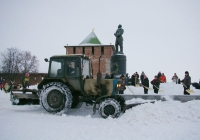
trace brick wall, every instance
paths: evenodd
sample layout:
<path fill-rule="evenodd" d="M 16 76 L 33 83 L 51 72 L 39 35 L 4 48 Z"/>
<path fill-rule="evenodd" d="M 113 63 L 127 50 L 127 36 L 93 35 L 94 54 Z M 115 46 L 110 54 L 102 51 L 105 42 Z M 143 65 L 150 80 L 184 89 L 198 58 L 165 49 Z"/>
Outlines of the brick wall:
<path fill-rule="evenodd" d="M 29 85 L 35 85 L 41 82 L 43 78 L 44 77 L 48 75 L 47 73 L 29 73 Z M 14 81 L 15 81 L 14 85 L 22 84 L 22 80 L 21 80 L 23 76 L 24 78 L 24 74 L 18 73 L 20 74 L 15 74 L 15 78 Z M 4 80 L 5 78 L 5 83 L 11 84 L 10 83 L 10 79 L 9 81 L 8 74 L 6 73 L 0 73 L 0 78 L 1 76 Z"/>
<path fill-rule="evenodd" d="M 110 75 L 110 60 L 112 53 L 113 55 L 113 50 L 114 46 L 112 45 L 103 45 L 103 46 L 65 46 L 66 50 L 66 54 L 74 54 L 74 50 L 75 50 L 75 54 L 83 54 L 83 47 L 84 47 L 85 52 L 84 54 L 89 57 L 91 58 L 92 63 L 93 75 L 95 79 L 97 74 L 98 73 L 99 67 L 99 58 L 101 54 L 102 56 L 100 62 L 100 70 L 103 76 L 105 76 L 106 73 L 109 73 Z M 102 47 L 104 51 L 102 55 Z"/>

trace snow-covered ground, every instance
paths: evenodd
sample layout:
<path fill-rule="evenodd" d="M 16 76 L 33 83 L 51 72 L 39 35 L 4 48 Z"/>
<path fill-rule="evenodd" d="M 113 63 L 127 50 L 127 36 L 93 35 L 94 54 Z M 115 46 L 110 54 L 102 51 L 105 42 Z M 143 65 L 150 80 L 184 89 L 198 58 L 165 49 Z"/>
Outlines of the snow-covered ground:
<path fill-rule="evenodd" d="M 97 112 L 94 116 L 91 108 L 93 107 L 84 105 L 79 109 L 71 109 L 67 114 L 59 115 L 53 115 L 48 113 L 39 105 L 35 105 L 13 106 L 9 100 L 10 94 L 0 91 L 0 140 L 56 140 L 112 140 L 110 139 L 119 140 L 190 140 L 200 140 L 200 101 L 196 100 L 183 103 L 177 101 L 169 100 L 164 102 L 160 101 L 157 101 L 153 104 L 149 103 L 140 105 L 128 110 L 117 119 L 108 118 L 103 120 Z M 183 91 L 183 86 L 172 83 L 161 84 L 160 89 L 164 91 L 159 93 L 165 95 L 182 95 Z M 130 87 L 135 94 L 143 94 L 143 88 Z M 194 90 L 194 95 L 200 95 L 200 90 L 197 90 L 192 87 L 190 88 Z M 143 101 L 142 99 L 135 99 L 126 102 L 130 103 Z M 133 94 L 127 87 L 125 94 Z M 152 90 L 148 94 L 154 94 Z M 33 86 L 30 88 L 34 88 L 37 86 Z"/>

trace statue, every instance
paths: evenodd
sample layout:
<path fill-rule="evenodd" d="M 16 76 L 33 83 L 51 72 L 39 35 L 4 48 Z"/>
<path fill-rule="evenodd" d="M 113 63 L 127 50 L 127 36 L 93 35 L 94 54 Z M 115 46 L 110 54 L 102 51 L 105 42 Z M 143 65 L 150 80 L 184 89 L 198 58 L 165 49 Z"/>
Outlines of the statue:
<path fill-rule="evenodd" d="M 118 26 L 117 32 L 116 30 L 116 34 L 115 32 L 114 34 L 116 38 L 115 45 L 116 51 L 114 52 L 119 52 L 118 49 L 118 44 L 120 47 L 120 52 L 123 53 L 123 39 L 122 35 L 124 32 L 125 31 L 121 28 L 122 26 L 120 23 Z"/>

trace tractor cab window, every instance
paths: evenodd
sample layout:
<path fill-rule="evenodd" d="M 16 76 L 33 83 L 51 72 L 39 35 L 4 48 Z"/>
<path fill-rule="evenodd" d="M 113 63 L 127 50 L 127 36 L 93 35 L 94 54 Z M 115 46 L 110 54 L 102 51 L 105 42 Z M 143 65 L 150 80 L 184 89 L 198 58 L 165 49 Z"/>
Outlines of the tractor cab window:
<path fill-rule="evenodd" d="M 66 63 L 66 75 L 68 76 L 75 77 L 79 76 L 79 68 L 76 60 L 67 60 Z"/>
<path fill-rule="evenodd" d="M 83 59 L 82 62 L 82 76 L 84 76 L 84 78 L 89 78 L 90 76 L 90 65 L 89 60 Z"/>
<path fill-rule="evenodd" d="M 63 64 L 64 66 L 64 60 L 62 59 L 52 59 L 51 62 L 50 73 L 50 77 L 63 77 L 64 75 L 64 69 Z"/>

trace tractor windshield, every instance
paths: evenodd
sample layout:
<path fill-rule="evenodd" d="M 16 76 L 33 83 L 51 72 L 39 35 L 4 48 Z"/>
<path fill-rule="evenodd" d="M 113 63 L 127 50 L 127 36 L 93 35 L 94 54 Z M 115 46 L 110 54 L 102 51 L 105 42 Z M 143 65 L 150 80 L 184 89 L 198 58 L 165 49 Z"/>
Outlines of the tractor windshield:
<path fill-rule="evenodd" d="M 64 64 L 64 60 L 62 59 L 52 59 L 51 61 L 50 72 L 49 70 L 50 74 L 50 77 L 63 77 L 64 73 L 64 66 L 63 68 Z"/>

